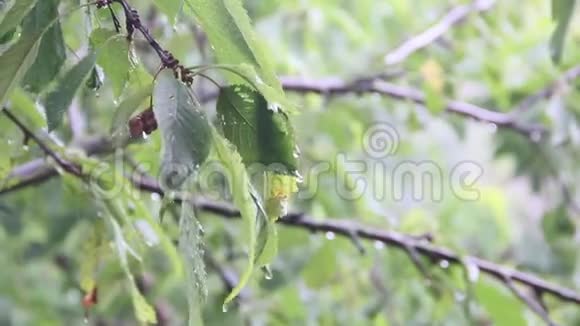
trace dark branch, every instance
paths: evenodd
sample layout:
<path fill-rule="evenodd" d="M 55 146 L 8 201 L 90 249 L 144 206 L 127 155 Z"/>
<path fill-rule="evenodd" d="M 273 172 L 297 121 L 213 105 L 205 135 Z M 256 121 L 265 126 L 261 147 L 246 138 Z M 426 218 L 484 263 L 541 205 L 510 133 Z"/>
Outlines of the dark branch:
<path fill-rule="evenodd" d="M 34 141 L 41 149 L 46 155 L 50 157 L 65 171 L 78 177 L 82 178 L 84 177 L 80 168 L 80 167 L 74 164 L 63 159 L 38 137 L 30 130 L 12 113 L 5 107 L 2 111 L 13 123 L 17 125 L 20 130 L 25 134 L 26 139 L 30 139 Z"/>
<path fill-rule="evenodd" d="M 564 301 L 580 304 L 580 295 L 573 290 L 555 285 L 535 276 L 496 264 L 492 262 L 475 257 L 463 256 L 443 247 L 436 246 L 422 238 L 411 236 L 388 230 L 379 230 L 375 227 L 369 227 L 348 221 L 318 220 L 303 213 L 291 213 L 279 220 L 280 224 L 303 229 L 318 233 L 334 232 L 332 233 L 349 238 L 354 236 L 361 239 L 377 241 L 402 250 L 412 248 L 414 252 L 435 261 L 446 261 L 450 264 L 462 265 L 466 261 L 475 266 L 483 273 L 494 277 L 500 281 L 511 280 L 527 287 L 538 295 L 545 294 L 550 294 L 559 298 Z M 193 203 L 199 210 L 214 214 L 226 218 L 239 218 L 239 211 L 231 205 L 197 198 Z M 154 179 L 148 177 L 140 176 L 132 180 L 135 187 L 145 191 L 163 195 L 163 191 Z M 178 200 L 193 200 L 190 198 L 178 198 Z M 50 169 L 50 166 L 44 165 L 42 169 Z M 48 178 L 34 180 L 38 183 Z M 33 184 L 29 179 L 28 184 Z"/>
<path fill-rule="evenodd" d="M 422 92 L 416 89 L 397 85 L 377 79 L 361 79 L 350 82 L 334 77 L 318 79 L 313 79 L 294 77 L 281 77 L 281 81 L 285 90 L 297 92 L 310 92 L 333 95 L 355 93 L 376 93 L 388 96 L 397 100 L 412 101 L 421 105 L 426 105 L 426 97 Z M 509 128 L 530 137 L 536 134 L 540 135 L 546 131 L 544 128 L 538 125 L 524 125 L 517 121 L 515 116 L 500 112 L 490 110 L 465 102 L 451 100 L 446 102 L 446 111 L 472 118 L 476 120 L 495 124 L 499 127 Z"/>
<path fill-rule="evenodd" d="M 45 159 L 36 159 L 16 167 L 8 174 L 5 179 L 0 181 L 0 195 L 15 191 L 25 187 L 34 185 L 45 181 L 52 177 L 57 176 L 58 172 L 51 165 L 46 163 Z M 80 139 L 71 145 L 71 147 L 81 149 L 85 151 L 87 155 L 95 155 L 109 153 L 113 150 L 112 144 L 106 139 L 101 137 L 96 137 L 92 138 Z"/>
<path fill-rule="evenodd" d="M 502 281 L 512 292 L 518 298 L 525 304 L 530 308 L 530 310 L 537 314 L 547 325 L 552 326 L 557 326 L 551 319 L 545 307 L 532 296 L 530 296 L 525 293 L 514 284 L 510 279 L 507 279 Z"/>
<path fill-rule="evenodd" d="M 152 36 L 147 27 L 144 26 L 137 10 L 132 7 L 127 0 L 99 0 L 96 7 L 101 8 L 106 6 L 109 7 L 114 2 L 118 3 L 122 6 L 126 21 L 127 39 L 132 40 L 134 31 L 138 30 L 154 50 L 160 59 L 163 67 L 171 69 L 175 72 L 176 76 L 185 83 L 190 84 L 193 82 L 191 71 L 179 63 L 172 53 L 164 49 L 154 37 Z M 116 17 L 113 15 L 116 29 L 119 23 L 115 20 Z"/>
<path fill-rule="evenodd" d="M 330 220 L 319 221 L 303 213 L 292 213 L 279 220 L 279 224 L 306 229 L 312 232 L 321 233 L 332 232 L 337 235 L 348 237 L 352 237 L 353 234 L 362 239 L 378 241 L 390 246 L 405 250 L 412 248 L 419 254 L 436 261 L 446 260 L 451 264 L 464 265 L 464 261 L 468 261 L 484 273 L 494 277 L 503 282 L 507 279 L 520 283 L 539 293 L 549 293 L 565 301 L 580 304 L 580 295 L 573 290 L 557 286 L 535 276 L 509 268 L 475 257 L 459 255 L 446 248 L 436 246 L 422 239 L 392 231 L 380 230 L 376 228 L 363 226 L 349 221 L 341 222 Z M 202 199 L 196 199 L 195 204 L 198 209 L 227 218 L 239 218 L 239 211 L 230 205 Z M 135 180 L 135 186 L 145 191 L 153 192 L 163 195 L 163 191 L 154 180 L 146 178 Z"/>

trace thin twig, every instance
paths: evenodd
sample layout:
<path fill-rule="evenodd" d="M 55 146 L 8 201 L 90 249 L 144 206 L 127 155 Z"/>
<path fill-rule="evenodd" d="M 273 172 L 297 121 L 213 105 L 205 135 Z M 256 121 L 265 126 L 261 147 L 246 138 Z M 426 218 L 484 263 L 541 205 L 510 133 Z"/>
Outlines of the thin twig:
<path fill-rule="evenodd" d="M 580 294 L 570 289 L 553 284 L 533 275 L 502 266 L 492 262 L 475 257 L 463 256 L 443 247 L 439 247 L 421 239 L 389 230 L 380 230 L 375 227 L 368 227 L 348 221 L 318 220 L 303 213 L 292 213 L 279 220 L 279 224 L 304 229 L 316 233 L 332 232 L 337 235 L 351 237 L 354 233 L 361 239 L 377 241 L 389 246 L 403 250 L 407 248 L 413 248 L 418 254 L 436 261 L 445 260 L 451 264 L 462 265 L 467 260 L 483 273 L 494 277 L 503 282 L 507 278 L 527 287 L 539 294 L 550 294 L 564 301 L 580 304 Z M 240 213 L 236 208 L 228 204 L 211 201 L 197 197 L 194 203 L 197 209 L 226 218 L 240 218 Z M 163 195 L 163 191 L 159 185 L 153 178 L 141 177 L 132 180 L 135 187 L 142 190 Z M 35 181 L 39 183 L 47 179 L 47 177 Z M 178 197 L 177 200 L 182 199 L 191 200 L 191 198 L 182 198 Z"/>
<path fill-rule="evenodd" d="M 534 106 L 538 102 L 545 99 L 548 99 L 552 96 L 560 91 L 564 87 L 580 77 L 580 64 L 568 70 L 562 74 L 559 78 L 548 85 L 527 97 L 518 104 L 512 111 L 516 116 L 528 110 Z"/>
<path fill-rule="evenodd" d="M 557 324 L 551 320 L 547 311 L 541 304 L 532 297 L 526 294 L 513 283 L 511 279 L 507 278 L 502 281 L 511 291 L 518 298 L 525 304 L 544 321 L 547 325 L 552 326 L 556 326 Z"/>
<path fill-rule="evenodd" d="M 6 107 L 2 111 L 13 123 L 17 125 L 20 130 L 24 133 L 27 139 L 32 139 L 41 149 L 45 154 L 53 159 L 63 170 L 80 178 L 85 178 L 79 166 L 76 165 L 63 159 L 46 144 L 45 144 L 43 140 L 36 136 L 36 134 L 30 130 L 11 112 Z"/>
<path fill-rule="evenodd" d="M 190 70 L 181 65 L 172 53 L 164 49 L 143 24 L 138 11 L 131 6 L 127 0 L 99 0 L 96 7 L 101 8 L 106 6 L 110 8 L 110 5 L 115 2 L 120 4 L 123 9 L 126 21 L 127 39 L 132 40 L 134 31 L 138 30 L 154 50 L 160 59 L 163 68 L 168 68 L 173 70 L 178 78 L 190 86 L 193 81 Z M 114 24 L 117 28 L 117 23 Z"/>
<path fill-rule="evenodd" d="M 389 53 L 385 57 L 385 63 L 388 65 L 394 65 L 402 62 L 411 55 L 421 49 L 438 40 L 453 27 L 461 23 L 472 13 L 479 12 L 483 12 L 491 9 L 495 2 L 495 0 L 474 0 L 473 3 L 466 5 L 462 5 L 452 8 L 444 17 L 433 26 L 421 33 L 411 38 Z"/>

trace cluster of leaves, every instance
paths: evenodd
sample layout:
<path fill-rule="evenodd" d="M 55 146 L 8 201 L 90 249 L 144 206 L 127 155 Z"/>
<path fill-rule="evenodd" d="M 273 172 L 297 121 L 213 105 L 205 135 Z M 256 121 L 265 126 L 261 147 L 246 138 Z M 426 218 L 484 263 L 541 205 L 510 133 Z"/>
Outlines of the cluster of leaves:
<path fill-rule="evenodd" d="M 573 18 L 575 0 L 551 0 L 554 32 L 547 1 L 497 2 L 497 9 L 482 17 L 474 15 L 439 42 L 409 57 L 398 83 L 423 87 L 427 97 L 426 110 L 408 102 L 395 102 L 377 95 L 330 98 L 323 94 L 287 98 L 274 72 L 292 74 L 358 76 L 385 69 L 380 58 L 391 48 L 432 24 L 434 18 L 446 13 L 441 1 L 311 0 L 244 1 L 238 0 L 128 0 L 143 16 L 157 41 L 190 67 L 194 85 L 185 84 L 169 69 L 159 70 L 159 57 L 138 34 L 129 43 L 125 31 L 117 32 L 108 8 L 97 10 L 89 0 L 0 0 L 0 105 L 8 107 L 61 156 L 78 164 L 93 178 L 86 182 L 61 171 L 60 179 L 0 198 L 0 261 L 7 261 L 0 282 L 0 323 L 29 324 L 76 324 L 83 318 L 81 301 L 94 317 L 118 324 L 130 319 L 131 308 L 144 324 L 162 318 L 165 299 L 175 324 L 183 324 L 188 317 L 191 324 L 239 325 L 246 321 L 271 324 L 385 325 L 396 324 L 486 324 L 511 325 L 540 324 L 540 320 L 501 284 L 484 276 L 468 262 L 462 267 L 421 259 L 428 277 L 410 261 L 407 253 L 390 250 L 381 243 L 358 244 L 356 239 L 337 239 L 335 233 L 311 237 L 307 232 L 274 226 L 275 219 L 284 214 L 291 194 L 296 191 L 298 157 L 294 136 L 303 152 L 300 164 L 309 172 L 294 207 L 317 216 L 357 217 L 357 221 L 414 234 L 432 234 L 438 243 L 461 253 L 476 255 L 546 276 L 572 288 L 578 288 L 578 236 L 573 203 L 560 194 L 561 179 L 576 191 L 579 105 L 577 82 L 563 88 L 522 115 L 522 120 L 539 121 L 553 131 L 553 138 L 534 144 L 527 137 L 445 115 L 443 96 L 505 111 L 552 80 L 560 71 L 549 61 L 549 54 L 566 69 L 579 60 L 578 27 Z M 441 202 L 394 200 L 388 190 L 380 196 L 370 192 L 352 201 L 344 198 L 359 183 L 349 172 L 349 161 L 330 159 L 338 156 L 389 169 L 385 172 L 367 171 L 369 180 L 382 180 L 401 161 L 431 160 L 450 172 L 460 160 L 476 161 L 485 171 L 477 202 L 466 202 L 447 192 Z M 190 202 L 173 203 L 174 195 L 187 195 L 194 202 L 199 191 L 198 178 L 215 159 L 220 162 L 224 177 L 216 182 L 242 213 L 241 223 L 210 218 L 211 214 L 194 210 Z M 8 120 L 0 117 L 0 191 L 19 181 L 6 177 L 12 169 L 44 155 Z M 73 149 L 84 137 L 70 134 L 76 108 L 88 119 L 87 134 L 110 134 L 114 145 L 131 157 L 86 156 Z M 367 158 L 361 145 L 365 131 L 378 120 L 394 125 L 401 137 L 398 152 L 380 161 Z M 143 195 L 130 181 L 135 164 L 150 164 L 148 171 L 158 172 L 167 199 Z M 160 129 L 145 140 L 131 138 L 127 121 L 152 108 Z M 547 299 L 551 317 L 563 324 L 576 324 L 580 317 L 577 307 Z M 209 253 L 240 274 L 224 293 L 218 272 L 203 267 Z M 214 106 L 197 101 L 212 93 L 214 80 L 221 80 Z M 241 309 L 221 310 L 239 294 Z M 111 6 L 120 20 L 125 18 L 117 0 Z M 262 266 L 271 280 L 251 276 Z M 68 148 L 52 144 L 54 139 L 72 140 Z M 216 64 L 209 64 L 204 47 L 211 48 Z M 196 50 L 191 34 L 202 33 Z M 387 178 L 404 191 L 415 189 Z M 321 163 L 329 163 L 327 173 L 318 173 Z M 294 101 L 303 109 L 295 116 Z M 153 276 L 155 286 L 143 285 Z"/>
<path fill-rule="evenodd" d="M 194 76 L 214 67 L 229 72 L 230 82 L 239 85 L 222 87 L 217 103 L 219 133 L 211 123 L 188 85 L 177 78 L 176 73 L 167 68 L 155 74 L 152 87 L 147 87 L 125 100 L 115 115 L 113 134 L 127 128 L 127 120 L 147 97 L 151 97 L 152 106 L 163 140 L 160 182 L 169 199 L 174 192 L 192 190 L 187 180 L 196 173 L 213 150 L 225 168 L 230 190 L 245 222 L 244 231 L 247 235 L 248 263 L 239 283 L 225 300 L 224 306 L 238 295 L 250 278 L 256 266 L 267 266 L 275 255 L 277 243 L 274 221 L 285 213 L 284 208 L 295 187 L 297 156 L 293 132 L 287 114 L 291 109 L 271 66 L 257 42 L 248 17 L 240 1 L 185 1 L 190 13 L 202 26 L 214 48 L 220 65 L 192 68 Z M 14 43 L 0 57 L 3 83 L 0 87 L 2 105 L 17 101 L 17 96 L 26 96 L 17 88 L 21 85 L 27 91 L 41 96 L 48 132 L 60 127 L 65 113 L 82 87 L 98 91 L 102 73 L 110 84 L 115 98 L 120 98 L 138 62 L 126 37 L 113 30 L 101 27 L 91 31 L 88 53 L 64 73 L 58 74 L 66 59 L 64 39 L 60 25 L 59 1 L 20 1 L 13 4 L 6 13 L 0 29 L 4 41 Z M 149 236 L 162 239 L 163 246 L 175 265 L 173 270 L 180 270 L 173 246 L 157 220 L 153 219 L 139 201 L 131 202 L 131 213 L 116 199 L 110 199 L 95 188 L 91 191 L 106 213 L 121 265 L 128 278 L 137 317 L 144 322 L 156 322 L 155 314 L 137 288 L 129 264 L 129 255 L 141 262 L 140 244 L 125 240 L 138 238 L 138 223 L 143 223 L 154 232 Z M 179 244 L 188 276 L 191 324 L 199 325 L 194 317 L 204 297 L 205 275 L 200 226 L 189 201 L 182 201 Z M 104 241 L 91 240 L 84 263 L 81 287 L 89 294 L 96 290 L 96 282 L 91 276 L 97 269 Z M 259 164 L 264 183 L 258 191 L 249 178 L 245 167 Z M 122 175 L 115 175 L 109 180 L 98 179 L 99 187 L 113 188 Z M 94 171 L 96 162 L 88 160 L 83 164 L 83 171 Z M 105 229 L 95 224 L 94 238 L 103 238 Z M 137 216 L 139 220 L 129 220 L 126 216 Z M 130 185 L 124 184 L 121 189 L 131 189 Z M 174 8 L 162 6 L 175 14 Z"/>

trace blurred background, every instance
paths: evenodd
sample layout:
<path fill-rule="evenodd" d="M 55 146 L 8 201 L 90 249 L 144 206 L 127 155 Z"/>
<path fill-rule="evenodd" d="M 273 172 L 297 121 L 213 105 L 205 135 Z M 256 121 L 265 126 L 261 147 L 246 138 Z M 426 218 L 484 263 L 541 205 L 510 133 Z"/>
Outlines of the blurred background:
<path fill-rule="evenodd" d="M 551 62 L 550 39 L 555 28 L 549 0 L 509 1 L 248 0 L 244 2 L 258 35 L 299 113 L 291 116 L 301 153 L 299 170 L 303 178 L 289 211 L 307 213 L 312 220 L 350 222 L 418 237 L 454 251 L 459 257 L 474 256 L 527 272 L 571 290 L 580 291 L 579 219 L 580 93 L 580 18 L 572 18 L 560 64 Z M 435 261 L 377 242 L 279 225 L 279 253 L 273 264 L 271 280 L 258 271 L 235 303 L 222 313 L 222 301 L 239 276 L 244 259 L 241 222 L 200 212 L 207 252 L 208 296 L 203 315 L 207 325 L 542 325 L 546 322 L 504 284 L 470 265 Z M 66 176 L 0 194 L 0 325 L 80 325 L 85 319 L 79 269 L 90 257 L 86 250 L 94 220 L 99 218 L 99 207 Z M 131 54 L 136 66 L 123 93 L 116 93 L 107 80 L 97 92 L 84 91 L 71 106 L 86 122 L 79 139 L 108 134 L 115 112 L 128 94 L 150 79 L 160 63 L 145 41 L 136 36 Z M 187 66 L 214 62 L 212 50 L 203 33 L 186 12 L 173 17 L 167 1 L 131 0 L 154 36 Z M 160 325 L 183 325 L 188 319 L 183 280 L 174 278 L 162 251 L 153 249 L 134 270 L 139 289 L 156 308 Z M 98 303 L 89 311 L 87 323 L 98 325 L 136 325 L 124 273 L 112 253 L 100 258 Z M 109 12 L 92 7 L 75 12 L 60 21 L 68 58 L 67 66 L 88 50 L 87 36 L 93 28 L 114 28 Z M 21 132 L 5 116 L 0 117 L 0 177 L 42 155 L 39 150 L 24 144 Z M 145 140 L 123 151 L 123 165 L 145 164 L 153 173 L 159 168 L 160 136 L 155 132 Z M 561 325 L 580 325 L 580 305 L 545 294 L 543 303 L 553 321 Z M 195 82 L 196 93 L 211 116 L 215 110 L 214 85 L 202 80 Z M 154 215 L 162 204 L 158 195 L 140 194 L 139 198 Z M 67 123 L 53 134 L 65 143 L 78 139 Z M 211 179 L 201 192 L 214 200 L 220 189 Z M 79 4 L 77 0 L 60 0 L 61 13 Z M 115 162 L 113 155 L 103 155 L 100 159 Z M 169 231 L 177 225 L 166 216 Z M 218 72 L 211 75 L 223 82 Z"/>

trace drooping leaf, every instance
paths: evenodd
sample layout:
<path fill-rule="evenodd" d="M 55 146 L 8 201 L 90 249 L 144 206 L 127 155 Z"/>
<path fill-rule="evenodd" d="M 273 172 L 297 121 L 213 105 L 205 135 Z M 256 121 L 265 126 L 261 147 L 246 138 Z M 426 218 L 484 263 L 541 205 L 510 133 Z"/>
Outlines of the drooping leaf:
<path fill-rule="evenodd" d="M 26 15 L 34 6 L 38 0 L 21 0 L 13 2 L 13 4 L 4 15 L 4 16 L 0 23 L 0 37 L 12 30 L 20 24 L 22 20 Z"/>
<path fill-rule="evenodd" d="M 187 293 L 189 309 L 189 326 L 202 325 L 201 311 L 200 307 L 207 296 L 206 280 L 207 276 L 205 268 L 201 225 L 195 216 L 193 208 L 189 202 L 186 201 L 182 202 L 180 221 L 180 231 L 179 246 L 184 262 L 187 287 Z"/>
<path fill-rule="evenodd" d="M 83 258 L 80 264 L 79 271 L 79 281 L 81 289 L 86 293 L 90 292 L 97 286 L 96 275 L 95 276 L 104 247 L 105 249 L 106 238 L 104 226 L 105 226 L 102 220 L 96 220 L 91 227 L 91 231 L 87 239 L 83 244 Z"/>
<path fill-rule="evenodd" d="M 265 165 L 267 170 L 285 174 L 295 174 L 297 169 L 297 157 L 293 131 L 287 116 L 284 112 L 271 110 L 263 96 L 259 93 L 243 85 L 228 86 L 221 89 L 217 102 L 218 120 L 225 136 L 238 150 L 245 164 L 252 170 L 251 164 L 260 164 Z"/>
<path fill-rule="evenodd" d="M 172 71 L 166 70 L 159 74 L 154 86 L 153 97 L 153 108 L 163 139 L 163 146 L 161 176 L 162 186 L 168 189 L 177 190 L 190 174 L 196 170 L 206 159 L 210 151 L 212 139 L 208 120 L 194 96 L 187 86 L 175 78 Z"/>
<path fill-rule="evenodd" d="M 240 0 L 186 0 L 187 6 L 202 27 L 214 49 L 219 63 L 233 65 L 248 65 L 254 71 L 246 71 L 250 76 L 250 80 L 254 83 L 267 85 L 272 91 L 272 97 L 282 100 L 277 102 L 283 109 L 291 112 L 292 108 L 288 106 L 281 85 L 276 76 L 273 68 L 263 47 L 259 42 L 251 25 L 250 19 Z M 229 80 L 234 83 L 240 83 L 252 86 L 248 81 L 235 75 L 229 75 Z M 270 96 L 264 95 L 271 101 Z"/>
<path fill-rule="evenodd" d="M 562 57 L 565 40 L 567 32 L 571 19 L 574 14 L 574 9 L 576 0 L 552 0 L 552 15 L 557 24 L 550 41 L 550 50 L 552 59 L 555 63 L 559 63 Z"/>
<path fill-rule="evenodd" d="M 226 298 L 224 301 L 224 306 L 236 297 L 249 280 L 254 269 L 256 256 L 257 238 L 257 208 L 252 198 L 250 181 L 241 157 L 235 149 L 215 128 L 211 128 L 212 132 L 214 148 L 217 156 L 223 165 L 228 177 L 228 185 L 233 198 L 234 203 L 239 210 L 243 220 L 248 250 L 248 260 L 246 268 L 242 274 L 237 285 Z"/>
<path fill-rule="evenodd" d="M 157 221 L 154 220 L 145 204 L 139 200 L 134 200 L 134 194 L 136 190 L 123 175 L 120 171 L 111 167 L 108 163 L 85 157 L 79 159 L 82 164 L 82 169 L 88 173 L 95 172 L 91 174 L 96 180 L 91 180 L 90 189 L 96 200 L 101 204 L 114 237 L 114 244 L 119 260 L 127 278 L 131 293 L 132 301 L 137 319 L 144 323 L 156 323 L 156 313 L 148 303 L 136 286 L 135 279 L 129 265 L 129 255 L 135 258 L 138 262 L 142 261 L 143 247 L 159 247 L 166 255 L 171 266 L 172 276 L 179 280 L 183 275 L 183 268 L 179 254 L 170 237 L 166 234 Z M 114 191 L 113 195 L 108 191 Z M 142 245 L 147 242 L 147 246 Z"/>
<path fill-rule="evenodd" d="M 20 88 L 16 88 L 11 94 L 10 99 L 11 106 L 14 110 L 18 112 L 20 118 L 25 121 L 27 126 L 33 130 L 37 130 L 46 127 L 46 120 L 44 116 L 40 111 L 35 102 L 31 99 L 27 93 Z"/>
<path fill-rule="evenodd" d="M 39 40 L 43 33 L 35 33 L 37 34 L 26 35 L 20 38 L 18 42 L 0 56 L 0 105 L 3 105 L 7 96 L 14 87 L 19 84 L 25 74 L 33 63 L 37 55 Z"/>
<path fill-rule="evenodd" d="M 66 51 L 61 26 L 57 20 L 44 33 L 40 42 L 38 52 L 39 54 L 31 67 L 24 77 L 23 84 L 26 89 L 37 94 L 40 91 L 55 78 L 65 61 L 66 57 Z M 58 6 L 60 1 L 56 0 L 44 0 L 36 3 L 35 7 L 28 13 L 23 22 L 23 34 L 36 33 L 42 32 L 46 26 L 59 17 Z"/>
<path fill-rule="evenodd" d="M 108 219 L 112 227 L 114 235 L 117 252 L 122 267 L 128 279 L 129 286 L 131 290 L 131 295 L 134 311 L 135 309 L 135 314 L 138 320 L 144 323 L 156 323 L 157 321 L 155 310 L 148 303 L 136 286 L 135 279 L 130 269 L 128 260 L 127 253 L 131 251 L 124 239 L 122 230 L 118 222 L 113 216 L 109 215 Z"/>
<path fill-rule="evenodd" d="M 112 30 L 101 28 L 93 31 L 90 38 L 91 44 L 94 49 L 98 49 L 97 64 L 102 67 L 105 74 L 105 79 L 110 80 L 115 98 L 120 96 L 129 78 L 129 74 L 135 67 L 135 61 L 129 43 L 125 37 Z"/>
<path fill-rule="evenodd" d="M 44 104 L 46 111 L 48 130 L 50 131 L 60 126 L 64 114 L 71 104 L 76 93 L 84 84 L 95 64 L 96 56 L 93 51 L 80 61 L 59 79 L 55 89 L 49 92 L 44 100 Z"/>

